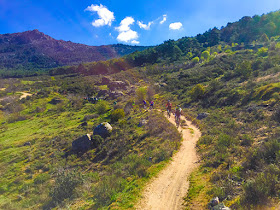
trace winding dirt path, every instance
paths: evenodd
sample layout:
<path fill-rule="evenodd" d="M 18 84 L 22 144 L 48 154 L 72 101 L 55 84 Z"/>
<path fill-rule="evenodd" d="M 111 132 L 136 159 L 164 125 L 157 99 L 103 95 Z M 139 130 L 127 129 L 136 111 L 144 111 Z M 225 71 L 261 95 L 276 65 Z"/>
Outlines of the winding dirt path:
<path fill-rule="evenodd" d="M 32 96 L 32 94 L 24 92 L 19 92 L 23 95 L 20 96 L 20 100 L 27 97 L 28 96 Z"/>
<path fill-rule="evenodd" d="M 198 156 L 197 156 L 195 147 L 197 141 L 201 135 L 201 133 L 199 129 L 186 120 L 187 124 L 183 130 L 180 126 L 179 131 L 182 132 L 183 139 L 182 144 L 178 152 L 173 156 L 172 160 L 167 167 L 160 172 L 158 176 L 151 180 L 151 181 L 146 187 L 143 194 L 142 198 L 136 208 L 140 210 L 173 210 L 184 209 L 183 202 L 183 197 L 186 196 L 189 187 L 189 183 L 188 178 L 193 169 L 197 166 Z M 175 125 L 175 120 L 173 114 L 169 121 Z"/>

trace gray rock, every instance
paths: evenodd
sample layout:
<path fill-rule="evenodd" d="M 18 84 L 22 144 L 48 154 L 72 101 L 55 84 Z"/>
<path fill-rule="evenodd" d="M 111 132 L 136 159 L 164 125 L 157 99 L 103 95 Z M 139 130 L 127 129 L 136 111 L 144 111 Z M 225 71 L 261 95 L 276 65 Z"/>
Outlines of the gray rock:
<path fill-rule="evenodd" d="M 110 90 L 125 89 L 127 88 L 128 84 L 126 82 L 120 81 L 110 81 L 108 85 L 108 87 Z"/>
<path fill-rule="evenodd" d="M 92 143 L 90 134 L 86 134 L 88 135 L 85 135 L 77 139 L 72 142 L 72 149 L 77 152 L 84 152 L 88 150 L 92 147 Z"/>
<path fill-rule="evenodd" d="M 23 146 L 31 146 L 31 142 L 25 142 Z"/>
<path fill-rule="evenodd" d="M 98 98 L 102 97 L 100 96 L 105 96 L 109 94 L 109 91 L 107 90 L 100 90 L 97 95 Z"/>
<path fill-rule="evenodd" d="M 122 96 L 125 94 L 123 92 L 119 91 L 113 91 L 109 93 L 109 97 L 113 99 L 117 99 L 117 98 Z"/>
<path fill-rule="evenodd" d="M 103 138 L 105 138 L 109 136 L 110 136 L 110 135 L 112 131 L 112 127 L 109 123 L 105 122 L 104 122 L 100 124 L 95 128 L 94 127 L 93 134 L 94 135 L 99 135 Z"/>
<path fill-rule="evenodd" d="M 217 197 L 213 197 L 215 198 L 212 198 L 209 204 L 209 206 L 213 207 L 219 204 L 219 198 Z"/>
<path fill-rule="evenodd" d="M 141 119 L 138 125 L 138 127 L 141 127 L 147 124 L 147 120 L 143 119 Z"/>
<path fill-rule="evenodd" d="M 230 208 L 225 206 L 223 203 L 221 203 L 209 209 L 214 210 L 230 210 Z"/>
<path fill-rule="evenodd" d="M 209 116 L 209 113 L 199 113 L 197 117 L 198 120 L 201 120 Z"/>

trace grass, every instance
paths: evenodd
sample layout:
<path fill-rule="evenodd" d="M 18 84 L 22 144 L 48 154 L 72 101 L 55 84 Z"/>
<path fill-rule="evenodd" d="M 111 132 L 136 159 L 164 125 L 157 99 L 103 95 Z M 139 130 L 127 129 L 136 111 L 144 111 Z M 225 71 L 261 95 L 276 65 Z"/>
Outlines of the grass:
<path fill-rule="evenodd" d="M 191 173 L 191 174 L 189 178 L 190 183 L 188 193 L 186 197 L 184 198 L 186 209 L 206 209 L 207 207 L 206 205 L 210 198 L 211 198 L 207 192 L 212 188 L 209 184 L 210 174 L 208 171 L 203 172 L 198 168 Z"/>
<path fill-rule="evenodd" d="M 173 151 L 179 147 L 180 136 L 175 127 L 167 122 L 164 117 L 155 112 L 151 113 L 140 109 L 136 106 L 132 108 L 131 113 L 125 116 L 123 112 L 118 120 L 111 120 L 113 111 L 113 100 L 95 104 L 85 103 L 81 97 L 72 98 L 59 92 L 59 85 L 53 88 L 51 83 L 43 83 L 49 81 L 44 79 L 41 83 L 23 82 L 23 88 L 31 87 L 36 90 L 35 85 L 45 88 L 30 98 L 20 101 L 16 100 L 12 103 L 21 107 L 18 115 L 25 116 L 25 120 L 11 120 L 15 114 L 6 110 L 7 104 L 3 105 L 5 113 L 1 111 L 0 120 L 2 132 L 0 134 L 0 172 L 1 176 L 0 185 L 0 208 L 15 209 L 25 208 L 36 209 L 56 205 L 61 208 L 68 206 L 72 208 L 96 208 L 105 209 L 114 206 L 125 209 L 133 207 L 139 198 L 141 191 L 150 178 L 154 176 L 163 168 Z M 106 141 L 100 141 L 101 145 L 82 154 L 76 154 L 71 151 L 71 144 L 73 140 L 87 133 L 92 132 L 92 128 L 105 121 L 110 122 L 115 130 Z M 58 172 L 66 169 L 71 173 L 75 168 L 82 175 L 84 182 L 73 186 L 71 190 L 71 196 L 58 200 L 52 198 L 51 193 L 62 181 L 57 179 Z M 108 189 L 102 183 L 104 178 L 108 179 L 109 193 L 105 199 L 100 199 L 104 195 L 102 190 Z M 141 119 L 147 119 L 149 126 L 137 127 Z M 123 107 L 128 99 L 124 100 L 118 100 L 118 112 Z M 54 97 L 63 101 L 55 105 L 49 103 Z M 106 109 L 100 111 L 99 106 L 105 103 Z M 84 127 L 79 126 L 85 119 L 88 125 Z M 96 173 L 95 178 L 88 175 L 93 171 Z M 58 85 L 60 81 L 57 77 L 56 81 Z M 18 88 L 18 92 L 23 90 Z M 28 145 L 23 145 L 29 141 Z M 73 172 L 73 181 L 75 176 Z M 151 161 L 147 160 L 152 157 Z"/>

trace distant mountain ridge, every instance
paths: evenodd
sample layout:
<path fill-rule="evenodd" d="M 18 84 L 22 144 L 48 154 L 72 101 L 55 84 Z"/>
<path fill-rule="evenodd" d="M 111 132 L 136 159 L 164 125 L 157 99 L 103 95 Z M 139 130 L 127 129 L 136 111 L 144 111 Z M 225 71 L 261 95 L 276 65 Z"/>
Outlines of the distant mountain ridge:
<path fill-rule="evenodd" d="M 68 65 L 74 65 L 87 62 L 106 60 L 119 57 L 137 51 L 141 51 L 149 47 L 137 46 L 132 46 L 120 44 L 112 45 L 94 46 L 90 46 L 82 44 L 74 43 L 70 41 L 57 40 L 35 29 L 35 30 L 9 34 L 0 34 L 0 69 L 9 69 L 11 68 L 28 70 L 35 69 L 42 69 Z"/>

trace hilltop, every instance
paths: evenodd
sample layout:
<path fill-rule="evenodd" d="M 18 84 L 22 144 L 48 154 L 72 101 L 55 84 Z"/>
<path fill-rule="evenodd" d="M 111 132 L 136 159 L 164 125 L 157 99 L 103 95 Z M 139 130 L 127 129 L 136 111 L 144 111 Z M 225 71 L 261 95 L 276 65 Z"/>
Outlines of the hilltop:
<path fill-rule="evenodd" d="M 136 46 L 132 46 L 120 44 L 99 46 L 90 46 L 82 44 L 74 43 L 70 41 L 57 40 L 35 29 L 31 31 L 27 31 L 19 33 L 5 34 L 0 34 L 0 69 L 3 69 L 7 71 L 15 69 L 20 70 L 31 70 L 46 69 L 60 66 L 71 65 L 76 65 L 81 63 L 97 61 L 120 57 L 135 51 L 140 51 L 148 47 Z"/>

